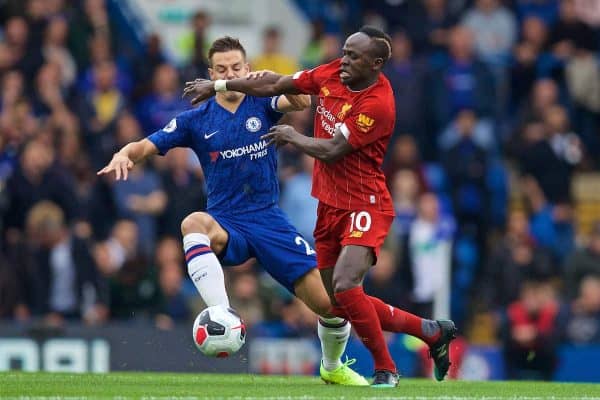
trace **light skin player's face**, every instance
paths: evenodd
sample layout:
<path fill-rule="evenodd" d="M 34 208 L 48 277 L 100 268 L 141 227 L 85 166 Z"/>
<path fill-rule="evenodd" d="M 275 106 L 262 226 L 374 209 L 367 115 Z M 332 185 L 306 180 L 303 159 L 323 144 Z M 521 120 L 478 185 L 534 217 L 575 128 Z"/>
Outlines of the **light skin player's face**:
<path fill-rule="evenodd" d="M 239 78 L 246 77 L 250 71 L 249 66 L 240 50 L 233 50 L 225 52 L 218 52 L 213 54 L 211 60 L 212 67 L 208 69 L 211 80 L 219 80 L 217 79 L 229 80 Z M 218 93 L 217 96 L 222 96 L 223 99 L 229 102 L 235 102 L 242 98 L 243 94 L 238 92 L 227 91 Z"/>

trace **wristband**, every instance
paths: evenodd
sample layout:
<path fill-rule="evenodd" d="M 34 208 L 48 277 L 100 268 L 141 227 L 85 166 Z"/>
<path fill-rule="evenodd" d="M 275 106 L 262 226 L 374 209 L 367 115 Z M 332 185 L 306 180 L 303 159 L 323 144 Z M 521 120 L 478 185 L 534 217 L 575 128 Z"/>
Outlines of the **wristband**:
<path fill-rule="evenodd" d="M 219 79 L 214 82 L 214 90 L 217 92 L 222 92 L 227 91 L 226 84 L 226 80 L 220 79 Z"/>

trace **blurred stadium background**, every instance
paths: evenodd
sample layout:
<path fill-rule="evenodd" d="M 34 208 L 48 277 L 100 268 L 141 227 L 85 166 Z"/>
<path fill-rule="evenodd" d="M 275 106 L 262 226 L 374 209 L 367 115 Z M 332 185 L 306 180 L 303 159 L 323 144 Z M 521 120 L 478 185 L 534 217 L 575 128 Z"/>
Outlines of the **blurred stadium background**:
<path fill-rule="evenodd" d="M 398 214 L 378 263 L 365 282 L 366 290 L 390 303 L 430 317 L 453 317 L 463 334 L 455 346 L 452 379 L 535 379 L 600 382 L 600 123 L 600 0 L 253 0 L 0 0 L 0 206 L 2 235 L 0 253 L 0 370 L 96 372 L 130 370 L 316 374 L 319 357 L 314 316 L 251 262 L 226 270 L 231 302 L 249 325 L 248 343 L 232 360 L 207 360 L 193 348 L 190 323 L 203 306 L 185 272 L 179 229 L 181 218 L 206 204 L 202 173 L 194 156 L 181 149 L 136 167 L 126 183 L 94 175 L 121 146 L 163 127 L 175 114 L 191 107 L 181 96 L 183 82 L 207 75 L 206 49 L 212 40 L 225 34 L 239 37 L 248 50 L 251 67 L 288 74 L 338 57 L 345 36 L 366 23 L 382 28 L 393 36 L 393 58 L 384 69 L 396 93 L 397 124 L 384 166 Z M 316 203 L 309 195 L 311 162 L 292 148 L 280 150 L 281 205 L 307 239 L 312 237 Z M 421 344 L 400 335 L 388 338 L 404 377 L 430 375 L 430 363 Z M 367 375 L 371 370 L 370 357 L 360 344 L 351 340 L 347 353 L 358 358 L 357 369 Z M 287 115 L 285 122 L 308 134 L 312 131 L 311 111 Z"/>

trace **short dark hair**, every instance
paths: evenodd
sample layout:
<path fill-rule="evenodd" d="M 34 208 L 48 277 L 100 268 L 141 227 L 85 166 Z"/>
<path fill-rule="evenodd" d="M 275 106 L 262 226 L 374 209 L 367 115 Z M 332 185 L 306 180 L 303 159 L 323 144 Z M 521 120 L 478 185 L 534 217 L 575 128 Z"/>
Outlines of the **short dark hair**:
<path fill-rule="evenodd" d="M 245 49 L 238 39 L 229 36 L 225 36 L 215 40 L 208 51 L 208 57 L 209 65 L 212 65 L 212 57 L 215 53 L 228 52 L 226 51 L 239 50 L 242 54 L 245 60 L 246 56 L 246 52 Z"/>
<path fill-rule="evenodd" d="M 390 36 L 382 31 L 374 27 L 370 26 L 362 26 L 359 31 L 373 39 L 373 55 L 377 58 L 382 58 L 384 62 L 391 58 L 392 48 L 392 41 Z"/>

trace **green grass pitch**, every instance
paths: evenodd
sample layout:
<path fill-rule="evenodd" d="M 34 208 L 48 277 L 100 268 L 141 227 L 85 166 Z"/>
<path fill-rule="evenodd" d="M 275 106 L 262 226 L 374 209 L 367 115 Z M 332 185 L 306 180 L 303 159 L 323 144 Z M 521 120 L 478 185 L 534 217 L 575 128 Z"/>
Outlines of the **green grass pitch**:
<path fill-rule="evenodd" d="M 170 400 L 235 399 L 239 400 L 262 399 L 300 400 L 367 399 L 409 399 L 413 400 L 440 399 L 452 400 L 471 399 L 511 399 L 515 400 L 554 399 L 600 399 L 600 384 L 575 384 L 532 382 L 483 382 L 449 381 L 440 383 L 423 379 L 402 379 L 398 388 L 376 389 L 369 387 L 342 387 L 323 384 L 318 378 L 290 376 L 227 375 L 209 374 L 135 373 L 83 374 L 20 373 L 6 372 L 0 374 L 0 398 L 43 399 L 47 400 L 101 398 L 125 399 Z"/>

